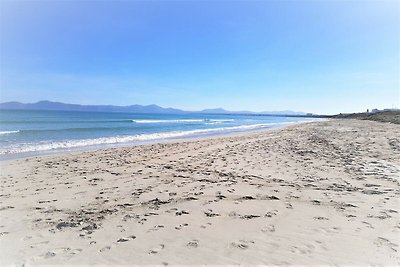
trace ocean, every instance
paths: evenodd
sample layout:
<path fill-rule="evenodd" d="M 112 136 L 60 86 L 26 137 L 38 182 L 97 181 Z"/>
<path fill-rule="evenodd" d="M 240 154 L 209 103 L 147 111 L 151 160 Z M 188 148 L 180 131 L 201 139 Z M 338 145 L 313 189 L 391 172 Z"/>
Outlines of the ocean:
<path fill-rule="evenodd" d="M 142 114 L 99 112 L 53 111 L 0 110 L 0 160 L 19 158 L 31 156 L 63 152 L 103 148 L 161 142 L 185 138 L 198 138 L 240 132 L 269 129 L 307 120 L 311 118 L 301 118 L 266 116 L 222 115 L 196 114 L 175 115 L 165 114 Z"/>

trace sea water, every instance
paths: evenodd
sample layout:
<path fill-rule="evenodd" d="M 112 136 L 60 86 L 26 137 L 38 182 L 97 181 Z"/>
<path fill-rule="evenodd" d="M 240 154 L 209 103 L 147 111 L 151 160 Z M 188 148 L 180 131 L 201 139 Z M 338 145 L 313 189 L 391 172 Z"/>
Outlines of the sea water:
<path fill-rule="evenodd" d="M 162 142 L 185 138 L 198 138 L 232 133 L 268 129 L 307 120 L 303 118 L 247 115 L 232 115 L 188 114 L 181 115 L 159 114 L 144 114 L 97 112 L 56 111 L 0 110 L 0 160 L 36 155 L 71 151 L 113 147 L 124 145 L 132 145 L 153 142 Z"/>

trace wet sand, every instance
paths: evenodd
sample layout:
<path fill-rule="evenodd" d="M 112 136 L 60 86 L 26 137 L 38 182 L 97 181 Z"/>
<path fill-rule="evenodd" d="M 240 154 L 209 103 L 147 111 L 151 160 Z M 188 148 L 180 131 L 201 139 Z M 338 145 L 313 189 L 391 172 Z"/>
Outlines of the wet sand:
<path fill-rule="evenodd" d="M 159 144 L 39 157 L 1 162 L 0 220 L 0 265 L 199 265 L 203 264 L 224 265 L 400 265 L 399 243 L 400 233 L 399 199 L 400 193 L 400 125 L 368 121 L 346 120 L 332 120 L 291 126 L 266 132 L 165 144 Z"/>

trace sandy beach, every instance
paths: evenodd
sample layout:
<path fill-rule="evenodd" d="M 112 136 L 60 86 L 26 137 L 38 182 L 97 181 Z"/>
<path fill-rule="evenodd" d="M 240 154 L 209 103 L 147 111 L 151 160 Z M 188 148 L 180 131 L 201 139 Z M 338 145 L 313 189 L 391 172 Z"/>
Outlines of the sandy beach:
<path fill-rule="evenodd" d="M 316 265 L 362 265 L 387 266 L 400 264 L 400 202 L 400 125 L 370 121 L 346 120 L 327 121 L 301 124 L 264 132 L 173 143 L 159 144 L 39 157 L 1 162 L 0 221 L 0 262 L 2 266 L 61 265 Z"/>

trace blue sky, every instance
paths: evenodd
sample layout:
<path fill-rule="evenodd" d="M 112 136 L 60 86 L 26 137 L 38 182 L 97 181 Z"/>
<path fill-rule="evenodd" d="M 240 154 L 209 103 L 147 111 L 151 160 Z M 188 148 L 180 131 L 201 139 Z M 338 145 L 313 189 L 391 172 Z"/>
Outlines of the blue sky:
<path fill-rule="evenodd" d="M 361 111 L 368 109 L 400 106 L 399 71 L 400 52 L 399 1 L 162 1 L 16 1 L 0 1 L 0 43 L 0 102 L 10 101 L 33 102 L 44 99 L 71 103 L 128 105 L 133 104 L 153 104 L 190 110 L 219 107 L 231 110 L 293 110 L 320 113 L 331 113 Z"/>

